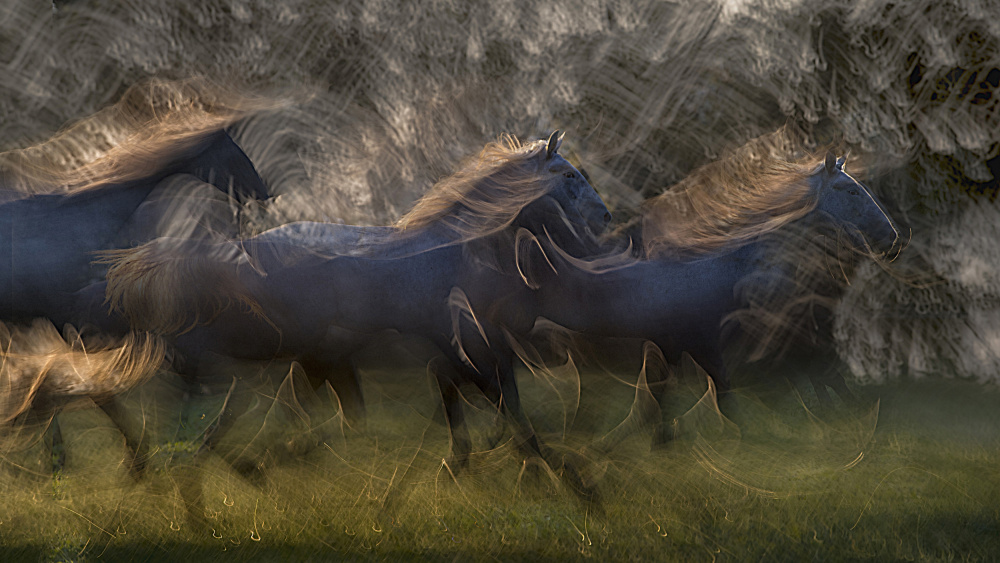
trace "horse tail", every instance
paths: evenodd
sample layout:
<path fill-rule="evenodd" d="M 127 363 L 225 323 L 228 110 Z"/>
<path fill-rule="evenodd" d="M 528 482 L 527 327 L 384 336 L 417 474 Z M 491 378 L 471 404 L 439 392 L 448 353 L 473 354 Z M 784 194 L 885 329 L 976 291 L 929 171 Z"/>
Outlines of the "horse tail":
<path fill-rule="evenodd" d="M 110 264 L 107 275 L 106 302 L 112 311 L 123 314 L 133 328 L 164 334 L 182 334 L 199 325 L 209 323 L 234 303 L 239 303 L 252 313 L 266 320 L 261 307 L 239 275 L 241 267 L 249 265 L 249 258 L 238 244 L 229 241 L 217 242 L 203 240 L 160 238 L 135 248 L 101 251 L 97 263 Z"/>
<path fill-rule="evenodd" d="M 88 349 L 74 328 L 67 326 L 66 337 L 60 335 L 50 321 L 38 319 L 29 327 L 8 328 L 0 322 L 0 384 L 3 388 L 0 398 L 0 423 L 7 424 L 29 409 L 39 394 L 49 399 L 59 396 L 87 396 L 97 399 L 120 393 L 146 381 L 156 373 L 165 358 L 167 347 L 162 339 L 148 333 L 131 333 L 120 339 L 97 344 Z"/>

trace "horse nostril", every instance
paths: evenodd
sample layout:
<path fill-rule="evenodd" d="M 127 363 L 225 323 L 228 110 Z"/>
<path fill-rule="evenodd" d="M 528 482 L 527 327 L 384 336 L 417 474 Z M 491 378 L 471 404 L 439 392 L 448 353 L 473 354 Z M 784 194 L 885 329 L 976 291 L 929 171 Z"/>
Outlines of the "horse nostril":
<path fill-rule="evenodd" d="M 611 222 L 612 218 L 612 216 L 609 211 L 604 214 L 604 221 L 606 224 Z"/>

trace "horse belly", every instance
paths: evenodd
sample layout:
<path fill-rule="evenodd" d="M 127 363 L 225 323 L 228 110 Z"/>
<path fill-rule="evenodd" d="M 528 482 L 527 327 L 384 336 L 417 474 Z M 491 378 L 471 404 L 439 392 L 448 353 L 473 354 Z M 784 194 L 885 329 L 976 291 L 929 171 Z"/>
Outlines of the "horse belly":
<path fill-rule="evenodd" d="M 352 304 L 353 312 L 370 330 L 393 329 L 402 332 L 424 333 L 428 326 L 437 326 L 440 320 L 447 318 L 448 299 L 453 287 L 459 284 L 454 274 L 448 252 L 429 252 L 405 259 L 388 261 L 369 282 L 365 291 L 367 301 Z"/>
<path fill-rule="evenodd" d="M 296 330 L 323 338 L 330 330 L 348 333 L 370 334 L 385 330 L 397 330 L 401 332 L 423 332 L 439 318 L 444 316 L 450 287 L 431 267 L 426 267 L 418 260 L 370 260 L 343 257 L 332 260 L 326 267 L 305 270 L 269 277 L 268 284 L 274 289 L 268 293 L 281 295 L 280 301 L 287 317 L 287 324 L 296 326 Z"/>
<path fill-rule="evenodd" d="M 668 336 L 675 341 L 687 333 L 703 333 L 716 330 L 727 312 L 733 308 L 733 281 L 726 270 L 714 268 L 704 263 L 680 263 L 676 264 L 652 264 L 648 267 L 637 266 L 633 269 L 592 276 L 572 302 L 562 305 L 575 310 L 582 330 L 612 337 L 616 336 L 649 339 Z"/>
<path fill-rule="evenodd" d="M 179 353 L 185 358 L 194 359 L 202 357 L 206 352 L 247 360 L 268 360 L 279 358 L 284 344 L 285 336 L 281 331 L 263 319 L 233 306 L 208 323 L 198 326 L 176 338 L 175 345 Z"/>

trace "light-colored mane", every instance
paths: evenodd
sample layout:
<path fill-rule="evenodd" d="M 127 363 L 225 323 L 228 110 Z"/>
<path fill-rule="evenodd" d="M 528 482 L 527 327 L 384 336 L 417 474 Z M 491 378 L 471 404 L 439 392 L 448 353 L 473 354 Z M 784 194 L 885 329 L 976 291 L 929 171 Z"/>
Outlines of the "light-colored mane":
<path fill-rule="evenodd" d="M 7 188 L 28 194 L 78 192 L 98 185 L 140 178 L 158 169 L 175 154 L 196 144 L 207 134 L 220 130 L 254 113 L 279 106 L 278 100 L 252 97 L 204 79 L 170 80 L 152 79 L 130 87 L 115 104 L 66 127 L 48 140 L 34 146 L 0 153 L 0 171 L 6 178 Z"/>
<path fill-rule="evenodd" d="M 642 239 L 647 254 L 695 255 L 723 248 L 739 246 L 760 235 L 768 233 L 804 216 L 815 208 L 817 202 L 807 180 L 822 162 L 821 158 L 812 155 L 796 158 L 797 145 L 783 128 L 776 132 L 754 139 L 717 161 L 700 167 L 668 191 L 644 203 L 642 218 Z"/>
<path fill-rule="evenodd" d="M 433 224 L 443 226 L 459 240 L 467 240 L 492 234 L 510 225 L 523 208 L 549 191 L 557 178 L 545 182 L 541 174 L 546 156 L 546 141 L 540 140 L 523 144 L 511 135 L 503 135 L 499 141 L 487 144 L 479 154 L 457 172 L 437 182 L 395 226 L 404 234 L 422 229 Z"/>

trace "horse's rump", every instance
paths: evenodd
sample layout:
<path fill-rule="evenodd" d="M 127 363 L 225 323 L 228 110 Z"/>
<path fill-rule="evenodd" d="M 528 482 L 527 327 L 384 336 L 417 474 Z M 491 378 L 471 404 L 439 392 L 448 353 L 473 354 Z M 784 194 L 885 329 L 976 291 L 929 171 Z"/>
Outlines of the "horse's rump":
<path fill-rule="evenodd" d="M 200 324 L 206 324 L 236 302 L 242 304 L 252 313 L 263 317 L 262 309 L 240 277 L 240 268 L 248 266 L 255 272 L 248 256 L 237 243 L 205 240 L 160 238 L 135 248 L 100 252 L 98 262 L 110 265 L 107 276 L 106 300 L 111 310 L 124 314 L 132 327 L 159 333 L 185 332 Z"/>

